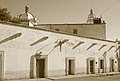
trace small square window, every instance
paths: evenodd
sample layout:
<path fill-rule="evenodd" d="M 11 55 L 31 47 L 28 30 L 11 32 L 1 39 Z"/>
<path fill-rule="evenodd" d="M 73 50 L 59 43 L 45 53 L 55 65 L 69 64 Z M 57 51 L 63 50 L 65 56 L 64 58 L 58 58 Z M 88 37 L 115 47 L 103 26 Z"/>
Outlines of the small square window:
<path fill-rule="evenodd" d="M 73 34 L 77 34 L 77 29 L 73 29 Z"/>
<path fill-rule="evenodd" d="M 59 31 L 60 30 L 56 28 L 55 31 Z"/>

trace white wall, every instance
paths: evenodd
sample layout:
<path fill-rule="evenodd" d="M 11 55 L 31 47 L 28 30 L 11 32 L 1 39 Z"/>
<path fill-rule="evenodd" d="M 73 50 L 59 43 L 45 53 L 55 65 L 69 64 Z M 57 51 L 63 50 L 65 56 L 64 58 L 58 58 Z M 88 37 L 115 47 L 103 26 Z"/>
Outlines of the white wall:
<path fill-rule="evenodd" d="M 111 42 L 98 40 L 90 39 L 79 37 L 62 34 L 55 33 L 47 31 L 40 30 L 31 28 L 28 28 L 17 26 L 2 24 L 0 24 L 0 38 L 1 40 L 6 38 L 17 33 L 22 33 L 22 35 L 21 36 L 17 38 L 4 43 L 0 44 L 1 51 L 4 51 L 5 55 L 4 57 L 5 67 L 5 76 L 7 79 L 16 78 L 29 78 L 30 61 L 30 57 L 36 53 L 38 50 L 38 52 L 42 52 L 42 55 L 48 55 L 48 76 L 54 76 L 65 75 L 65 71 L 66 65 L 65 59 L 68 57 L 74 57 L 75 59 L 75 74 L 87 73 L 86 72 L 86 59 L 90 57 L 96 57 L 96 62 L 98 62 L 98 58 L 102 56 L 106 50 L 107 51 L 111 46 L 115 46 L 115 43 Z M 61 53 L 59 47 L 55 48 L 52 52 L 50 52 L 58 42 L 60 40 L 65 40 L 63 39 L 67 39 L 70 40 L 66 43 L 62 45 Z M 43 37 L 48 35 L 48 39 L 42 42 L 37 44 L 38 45 L 30 46 L 31 42 L 32 43 Z M 108 52 L 107 61 L 109 61 L 108 59 L 115 56 L 115 54 L 114 52 L 116 48 L 113 48 Z M 76 48 L 75 49 L 71 49 L 79 42 L 81 41 L 85 42 L 84 43 Z M 94 46 L 88 50 L 87 49 L 92 43 L 96 43 L 98 44 Z M 104 44 L 108 45 L 107 46 L 99 51 L 97 50 Z M 98 64 L 96 64 L 96 70 L 98 70 Z M 109 62 L 106 63 L 108 63 L 107 65 L 109 68 Z M 39 50 L 40 49 L 42 50 Z"/>

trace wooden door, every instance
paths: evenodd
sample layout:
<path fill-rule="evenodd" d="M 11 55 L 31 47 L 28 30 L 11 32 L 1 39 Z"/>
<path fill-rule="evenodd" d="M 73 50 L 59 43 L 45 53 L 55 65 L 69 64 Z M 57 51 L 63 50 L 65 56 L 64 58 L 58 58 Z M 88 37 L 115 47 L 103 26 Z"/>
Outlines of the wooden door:
<path fill-rule="evenodd" d="M 69 60 L 68 65 L 69 65 L 68 72 L 69 75 L 73 75 L 74 73 L 74 68 L 75 64 L 74 66 L 74 60 Z"/>
<path fill-rule="evenodd" d="M 90 60 L 90 73 L 93 74 L 94 74 L 94 60 Z"/>
<path fill-rule="evenodd" d="M 100 72 L 102 72 L 103 74 L 104 70 L 104 60 L 100 60 Z"/>
<path fill-rule="evenodd" d="M 45 59 L 36 59 L 36 72 L 37 78 L 44 78 L 45 76 Z"/>
<path fill-rule="evenodd" d="M 111 71 L 114 72 L 114 59 L 112 59 L 111 62 Z"/>

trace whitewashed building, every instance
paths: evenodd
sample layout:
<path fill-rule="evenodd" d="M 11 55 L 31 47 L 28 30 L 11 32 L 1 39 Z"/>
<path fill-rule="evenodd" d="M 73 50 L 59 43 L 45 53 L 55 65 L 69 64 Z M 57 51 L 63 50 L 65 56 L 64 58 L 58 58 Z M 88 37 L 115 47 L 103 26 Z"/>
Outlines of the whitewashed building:
<path fill-rule="evenodd" d="M 33 78 L 37 78 L 55 76 L 60 76 L 82 74 L 92 74 L 108 72 L 117 72 L 118 70 L 118 63 L 120 58 L 119 53 L 119 49 L 118 42 L 116 41 L 105 40 L 101 39 L 91 38 L 82 37 L 68 34 L 60 33 L 53 31 L 44 30 L 39 28 L 32 27 L 20 25 L 18 25 L 11 23 L 7 23 L 1 22 L 0 25 L 0 79 L 12 79 Z"/>
<path fill-rule="evenodd" d="M 28 12 L 28 8 L 26 5 L 25 13 L 20 15 L 19 18 L 20 24 L 16 23 L 4 22 L 0 22 L 0 81 L 7 79 L 15 79 L 40 78 L 44 78 L 52 76 L 65 76 L 69 75 L 86 74 L 94 74 L 110 72 L 116 72 L 120 71 L 120 49 L 119 51 L 120 45 L 119 47 L 120 42 L 118 40 L 114 41 L 106 40 L 106 36 L 105 23 L 101 23 L 101 20 L 95 21 L 91 19 L 96 19 L 92 11 L 88 17 L 87 23 L 85 24 L 53 24 L 37 25 L 35 17 L 30 13 Z M 55 29 L 55 27 L 62 29 L 66 28 L 66 26 L 69 30 L 67 33 L 66 30 L 58 31 L 59 29 Z M 77 33 L 75 33 L 76 29 L 73 34 L 69 32 L 75 30 L 71 28 L 78 28 Z M 54 29 L 49 29 L 52 27 Z"/>

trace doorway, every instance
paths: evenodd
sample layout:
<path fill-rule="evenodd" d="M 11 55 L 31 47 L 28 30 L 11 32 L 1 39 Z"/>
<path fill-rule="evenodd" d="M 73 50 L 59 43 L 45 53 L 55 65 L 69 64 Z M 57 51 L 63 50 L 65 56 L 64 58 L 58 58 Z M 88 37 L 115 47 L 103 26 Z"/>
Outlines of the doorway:
<path fill-rule="evenodd" d="M 67 67 L 69 67 L 68 72 L 69 75 L 73 75 L 74 73 L 74 60 L 72 60 L 70 59 L 68 63 L 69 66 Z"/>
<path fill-rule="evenodd" d="M 100 71 L 98 72 L 103 73 L 104 73 L 104 60 L 102 59 L 100 59 L 99 64 Z"/>
<path fill-rule="evenodd" d="M 95 72 L 95 58 L 93 57 L 89 57 L 91 58 L 87 58 L 87 68 L 86 71 L 87 69 L 87 74 L 94 74 Z"/>
<path fill-rule="evenodd" d="M 94 74 L 94 60 L 90 60 L 90 73 L 93 74 Z"/>
<path fill-rule="evenodd" d="M 110 62 L 110 71 L 113 72 L 114 72 L 114 59 L 111 59 Z"/>
<path fill-rule="evenodd" d="M 36 74 L 37 78 L 44 78 L 45 76 L 45 59 L 36 59 Z"/>
<path fill-rule="evenodd" d="M 67 57 L 66 60 L 66 71 L 65 69 L 66 73 L 65 75 L 74 75 L 75 73 L 75 58 L 73 57 Z"/>

